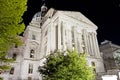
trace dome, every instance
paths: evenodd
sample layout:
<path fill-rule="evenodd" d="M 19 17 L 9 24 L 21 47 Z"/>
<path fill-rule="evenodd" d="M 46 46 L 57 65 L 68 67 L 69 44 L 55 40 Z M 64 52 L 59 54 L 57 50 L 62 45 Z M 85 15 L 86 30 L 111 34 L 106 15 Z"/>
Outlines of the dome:
<path fill-rule="evenodd" d="M 34 18 L 41 17 L 41 12 L 37 12 L 33 17 Z"/>
<path fill-rule="evenodd" d="M 37 12 L 33 17 L 31 21 L 31 23 L 40 22 L 41 20 L 41 12 Z"/>

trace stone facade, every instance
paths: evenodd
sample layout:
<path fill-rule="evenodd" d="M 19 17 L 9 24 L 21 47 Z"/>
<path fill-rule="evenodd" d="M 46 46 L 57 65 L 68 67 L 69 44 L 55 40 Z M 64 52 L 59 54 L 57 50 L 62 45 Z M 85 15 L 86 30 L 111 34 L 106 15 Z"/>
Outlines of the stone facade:
<path fill-rule="evenodd" d="M 103 77 L 108 75 L 112 78 L 110 79 L 114 78 L 111 76 L 114 75 L 118 77 L 115 79 L 120 80 L 120 74 L 119 76 L 120 70 L 119 71 L 120 66 L 119 68 L 120 65 L 120 46 L 112 43 L 111 41 L 105 40 L 105 41 L 101 43 L 100 48 L 101 53 L 103 57 L 103 61 L 105 70 L 105 73 L 102 75 L 101 76 Z M 117 60 L 118 58 L 119 60 Z"/>
<path fill-rule="evenodd" d="M 112 43 L 111 41 L 105 40 L 105 41 L 101 43 L 100 47 L 100 51 L 102 54 L 105 67 L 105 69 L 106 71 L 115 69 L 119 69 L 118 68 L 119 65 L 115 59 L 118 57 L 120 57 L 120 46 L 117 45 Z"/>
<path fill-rule="evenodd" d="M 43 18 L 43 16 L 41 16 L 42 12 L 39 12 L 35 14 L 32 20 L 28 26 L 27 27 L 23 35 L 23 42 L 24 42 L 23 46 L 19 47 L 20 48 L 15 48 L 11 49 L 8 55 L 8 57 L 16 57 L 16 61 L 17 62 L 13 63 L 13 68 L 14 74 L 4 73 L 0 75 L 6 79 L 3 80 L 41 80 L 40 74 L 37 71 L 39 65 L 43 65 L 42 63 L 45 59 L 46 56 L 58 50 L 62 52 L 62 51 L 66 51 L 67 49 L 72 50 L 76 48 L 79 53 L 79 54 L 84 52 L 84 50 L 87 54 L 87 58 L 88 64 L 89 66 L 93 66 L 96 68 L 94 69 L 97 74 L 104 72 L 104 67 L 103 60 L 100 53 L 97 38 L 97 34 L 96 32 L 97 28 L 98 27 L 83 15 L 79 12 L 69 11 L 58 11 L 51 8 L 46 14 Z"/>

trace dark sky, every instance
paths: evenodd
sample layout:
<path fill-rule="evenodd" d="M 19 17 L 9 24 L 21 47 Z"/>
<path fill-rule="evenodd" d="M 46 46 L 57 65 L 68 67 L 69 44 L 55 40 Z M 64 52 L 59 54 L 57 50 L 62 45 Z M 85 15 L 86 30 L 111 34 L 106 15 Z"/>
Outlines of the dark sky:
<path fill-rule="evenodd" d="M 105 40 L 106 39 L 111 41 L 116 44 L 120 45 L 120 0 L 46 0 L 45 2 L 47 7 L 49 8 L 52 7 L 59 10 L 63 10 L 78 11 L 82 13 L 87 17 L 94 23 L 98 26 L 98 31 L 97 29 L 98 35 L 98 39 L 99 43 Z M 24 16 L 24 21 L 27 26 L 28 24 L 31 20 L 33 16 L 36 12 L 40 11 L 41 5 L 43 4 L 42 0 L 28 0 L 28 8 L 27 13 L 26 11 L 24 15 L 23 18 Z"/>

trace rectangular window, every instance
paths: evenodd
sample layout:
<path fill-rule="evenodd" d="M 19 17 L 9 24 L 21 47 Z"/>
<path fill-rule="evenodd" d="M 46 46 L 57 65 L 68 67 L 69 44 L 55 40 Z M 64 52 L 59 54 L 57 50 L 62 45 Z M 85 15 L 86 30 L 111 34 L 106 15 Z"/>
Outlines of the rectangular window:
<path fill-rule="evenodd" d="M 28 73 L 31 74 L 33 73 L 33 64 L 29 64 L 29 66 Z"/>
<path fill-rule="evenodd" d="M 34 58 L 35 51 L 32 49 L 30 51 L 30 58 Z"/>
<path fill-rule="evenodd" d="M 16 60 L 17 55 L 15 54 L 17 53 L 14 53 L 12 58 L 15 60 Z"/>
<path fill-rule="evenodd" d="M 12 67 L 10 71 L 10 75 L 11 73 L 13 76 L 14 72 L 14 67 Z"/>

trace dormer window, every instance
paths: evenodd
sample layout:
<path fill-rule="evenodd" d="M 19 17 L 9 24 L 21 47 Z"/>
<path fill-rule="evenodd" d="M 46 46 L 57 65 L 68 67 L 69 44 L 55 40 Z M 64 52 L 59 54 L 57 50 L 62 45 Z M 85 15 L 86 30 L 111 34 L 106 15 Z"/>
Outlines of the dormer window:
<path fill-rule="evenodd" d="M 36 40 L 36 39 L 35 35 L 32 35 L 32 40 Z"/>
<path fill-rule="evenodd" d="M 32 49 L 30 51 L 30 58 L 34 58 L 35 51 Z"/>

